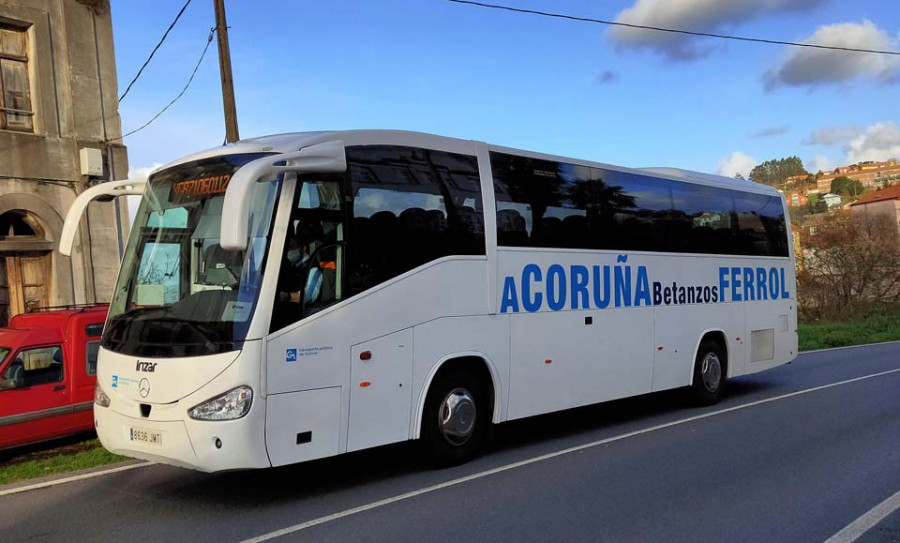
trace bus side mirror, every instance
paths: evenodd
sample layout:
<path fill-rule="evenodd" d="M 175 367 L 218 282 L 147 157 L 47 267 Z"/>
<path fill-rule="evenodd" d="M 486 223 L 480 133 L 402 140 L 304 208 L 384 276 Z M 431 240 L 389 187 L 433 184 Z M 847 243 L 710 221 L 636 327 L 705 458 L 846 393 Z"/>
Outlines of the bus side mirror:
<path fill-rule="evenodd" d="M 128 179 L 125 180 L 106 182 L 86 190 L 76 198 L 66 215 L 59 243 L 59 252 L 66 256 L 71 256 L 76 232 L 81 219 L 91 201 L 98 199 L 102 201 L 108 201 L 119 196 L 130 195 L 139 195 L 143 194 L 147 179 Z"/>
<path fill-rule="evenodd" d="M 340 173 L 346 171 L 347 167 L 343 141 L 332 141 L 306 147 L 296 152 L 266 156 L 250 162 L 237 170 L 230 180 L 226 190 L 222 210 L 220 246 L 229 251 L 242 251 L 247 248 L 248 238 L 248 225 L 250 214 L 250 199 L 255 183 L 269 180 L 274 175 L 285 173 Z"/>

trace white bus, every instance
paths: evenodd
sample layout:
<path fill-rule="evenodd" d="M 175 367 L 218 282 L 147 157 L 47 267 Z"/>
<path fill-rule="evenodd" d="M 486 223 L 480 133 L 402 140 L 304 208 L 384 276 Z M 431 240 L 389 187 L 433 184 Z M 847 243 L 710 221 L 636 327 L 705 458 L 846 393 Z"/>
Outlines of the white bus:
<path fill-rule="evenodd" d="M 412 132 L 364 130 L 289 134 L 247 140 L 183 158 L 156 171 L 147 181 L 108 182 L 81 195 L 68 216 L 60 250 L 69 251 L 80 214 L 90 199 L 103 195 L 143 194 L 122 263 L 102 341 L 95 404 L 96 429 L 104 446 L 115 453 L 207 471 L 278 466 L 418 438 L 439 463 L 466 461 L 484 444 L 491 424 L 677 387 L 692 387 L 701 402 L 717 402 L 727 379 L 791 362 L 797 351 L 796 291 L 791 234 L 783 199 L 771 186 L 674 169 L 631 169 Z"/>

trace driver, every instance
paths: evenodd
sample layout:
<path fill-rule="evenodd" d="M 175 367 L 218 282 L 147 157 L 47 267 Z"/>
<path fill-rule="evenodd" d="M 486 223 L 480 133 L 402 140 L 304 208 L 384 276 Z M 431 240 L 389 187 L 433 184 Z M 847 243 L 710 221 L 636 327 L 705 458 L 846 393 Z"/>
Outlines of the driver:
<path fill-rule="evenodd" d="M 279 278 L 284 278 L 279 289 L 279 301 L 300 304 L 301 289 L 304 293 L 304 300 L 307 304 L 316 300 L 319 296 L 322 283 L 322 273 L 320 267 L 315 265 L 313 256 L 319 245 L 318 241 L 311 235 L 311 229 L 297 229 L 301 231 L 297 236 L 293 236 L 288 240 L 281 272 Z M 301 288 L 305 280 L 305 288 Z M 305 235 L 301 232 L 305 231 Z"/>

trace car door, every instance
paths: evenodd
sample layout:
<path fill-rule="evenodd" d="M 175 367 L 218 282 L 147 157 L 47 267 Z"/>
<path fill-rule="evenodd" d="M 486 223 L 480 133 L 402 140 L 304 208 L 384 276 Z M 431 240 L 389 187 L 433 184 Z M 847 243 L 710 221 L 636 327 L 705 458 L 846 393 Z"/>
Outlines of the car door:
<path fill-rule="evenodd" d="M 71 426 L 71 432 L 86 431 L 90 430 L 94 427 L 93 408 L 93 401 L 96 382 L 97 361 L 103 322 L 87 324 L 78 320 L 74 325 L 69 327 L 70 343 L 71 347 L 66 353 L 70 358 L 66 360 L 69 373 L 67 382 L 71 384 L 71 403 L 72 407 Z"/>
<path fill-rule="evenodd" d="M 23 347 L 9 357 L 0 371 L 0 448 L 15 446 L 63 435 L 69 432 L 71 407 L 70 402 L 71 391 L 66 382 L 62 345 L 50 345 Z"/>

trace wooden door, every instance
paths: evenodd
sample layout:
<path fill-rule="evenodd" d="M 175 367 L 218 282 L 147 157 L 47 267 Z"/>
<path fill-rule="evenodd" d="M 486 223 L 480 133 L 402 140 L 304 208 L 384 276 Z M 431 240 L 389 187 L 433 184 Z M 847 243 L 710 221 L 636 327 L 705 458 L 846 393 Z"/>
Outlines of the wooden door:
<path fill-rule="evenodd" d="M 10 318 L 18 314 L 24 313 L 30 310 L 49 306 L 49 273 L 50 255 L 41 255 L 39 256 L 9 256 L 5 258 L 5 273 L 7 297 L 7 313 Z M 2 304 L 3 291 L 0 291 L 0 304 Z"/>

